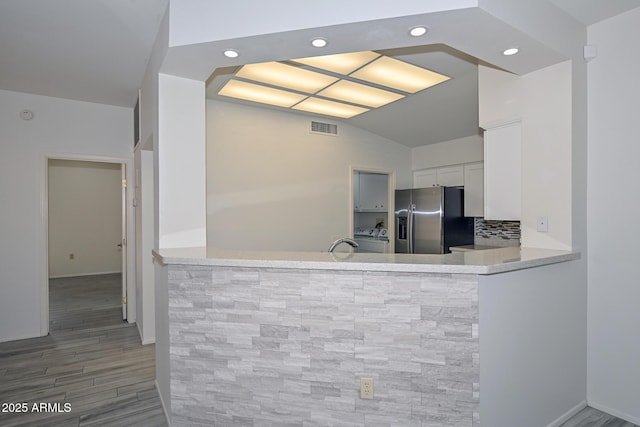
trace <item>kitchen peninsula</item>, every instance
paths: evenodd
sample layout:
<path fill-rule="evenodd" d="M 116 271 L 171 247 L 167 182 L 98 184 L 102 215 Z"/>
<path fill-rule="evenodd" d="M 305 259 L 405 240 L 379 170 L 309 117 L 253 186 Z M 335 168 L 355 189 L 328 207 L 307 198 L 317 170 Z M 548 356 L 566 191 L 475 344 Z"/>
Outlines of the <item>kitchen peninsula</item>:
<path fill-rule="evenodd" d="M 575 289 L 568 277 L 575 273 L 580 256 L 577 252 L 515 247 L 437 255 L 225 251 L 208 248 L 167 249 L 154 253 L 160 277 L 156 277 L 157 313 L 169 313 L 156 321 L 166 333 L 157 335 L 158 387 L 173 425 L 375 425 L 454 426 L 501 425 L 550 425 L 584 403 L 570 401 L 581 368 L 571 362 L 583 350 L 580 337 L 585 334 L 586 289 Z M 373 378 L 373 399 L 360 399 L 360 378 Z M 549 402 L 544 412 L 527 404 L 533 399 Z"/>

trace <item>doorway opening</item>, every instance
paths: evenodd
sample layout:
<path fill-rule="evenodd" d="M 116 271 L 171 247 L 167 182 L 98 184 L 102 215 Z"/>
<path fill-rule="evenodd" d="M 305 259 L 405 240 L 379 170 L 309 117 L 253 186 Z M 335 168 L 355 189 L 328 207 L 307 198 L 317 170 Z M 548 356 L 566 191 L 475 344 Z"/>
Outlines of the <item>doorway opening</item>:
<path fill-rule="evenodd" d="M 126 162 L 95 160 L 47 158 L 45 177 L 45 205 L 44 214 L 46 242 L 45 253 L 45 293 L 43 327 L 45 334 L 52 330 L 103 326 L 110 322 L 127 320 L 127 257 Z"/>
<path fill-rule="evenodd" d="M 370 252 L 393 253 L 394 231 L 392 226 L 394 214 L 395 171 L 387 169 L 352 166 L 350 172 L 350 209 L 349 214 L 351 235 L 360 245 L 355 251 L 362 252 Z"/>

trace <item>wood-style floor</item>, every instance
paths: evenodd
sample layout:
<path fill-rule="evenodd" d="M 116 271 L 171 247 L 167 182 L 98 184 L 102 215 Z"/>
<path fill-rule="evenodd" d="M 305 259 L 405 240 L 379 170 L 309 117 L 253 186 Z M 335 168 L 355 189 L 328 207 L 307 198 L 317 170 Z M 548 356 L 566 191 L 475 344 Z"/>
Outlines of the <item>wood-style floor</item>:
<path fill-rule="evenodd" d="M 597 410 L 590 407 L 587 407 L 559 427 L 639 427 L 634 424 L 620 419 Z"/>
<path fill-rule="evenodd" d="M 136 326 L 122 321 L 120 275 L 104 275 L 100 276 L 50 280 L 50 336 L 0 344 L 0 405 L 0 426 L 167 426 L 154 383 L 155 377 L 155 349 L 153 345 L 142 346 Z M 52 404 L 43 412 L 34 412 L 33 404 Z M 27 413 L 17 413 L 14 404 L 19 404 Z M 65 412 L 65 403 L 70 404 L 70 411 Z"/>
<path fill-rule="evenodd" d="M 122 321 L 120 275 L 104 275 L 50 280 L 50 336 L 0 344 L 0 406 L 0 426 L 129 426 L 138 425 L 148 427 L 167 425 L 154 384 L 155 374 L 155 349 L 153 345 L 142 346 L 136 326 Z M 640 427 L 591 408 L 586 408 L 560 427 Z M 5 405 L 27 403 L 27 413 L 3 412 L 11 408 Z M 55 412 L 33 412 L 33 404 L 53 404 L 47 409 Z M 65 412 L 65 402 L 71 405 L 69 412 Z"/>

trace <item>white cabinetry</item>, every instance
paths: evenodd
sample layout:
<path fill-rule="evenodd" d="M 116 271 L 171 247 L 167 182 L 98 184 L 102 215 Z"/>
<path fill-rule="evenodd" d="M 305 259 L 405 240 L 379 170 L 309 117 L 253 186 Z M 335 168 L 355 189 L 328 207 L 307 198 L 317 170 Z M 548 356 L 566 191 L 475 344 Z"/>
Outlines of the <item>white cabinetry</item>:
<path fill-rule="evenodd" d="M 356 212 L 360 209 L 360 173 L 358 172 L 354 172 L 353 175 L 352 185 L 353 191 L 353 207 Z"/>
<path fill-rule="evenodd" d="M 442 186 L 464 186 L 464 180 L 463 165 L 454 165 L 456 166 L 440 167 L 436 169 L 437 179 L 437 185 Z"/>
<path fill-rule="evenodd" d="M 384 212 L 388 211 L 388 175 L 384 174 L 361 172 L 354 172 L 354 210 L 362 212 Z"/>
<path fill-rule="evenodd" d="M 428 169 L 416 171 L 414 172 L 413 181 L 413 188 L 423 188 L 428 187 L 437 186 L 437 176 L 436 169 L 434 168 L 432 169 Z"/>
<path fill-rule="evenodd" d="M 486 129 L 484 133 L 484 153 L 485 219 L 492 220 L 521 220 L 521 124 L 519 120 Z"/>
<path fill-rule="evenodd" d="M 484 166 L 483 162 L 464 164 L 464 215 L 467 217 L 484 217 Z"/>
<path fill-rule="evenodd" d="M 426 169 L 417 171 L 414 172 L 413 188 L 421 188 L 435 186 L 464 186 L 464 178 L 463 165 L 453 165 L 455 166 L 450 166 Z"/>

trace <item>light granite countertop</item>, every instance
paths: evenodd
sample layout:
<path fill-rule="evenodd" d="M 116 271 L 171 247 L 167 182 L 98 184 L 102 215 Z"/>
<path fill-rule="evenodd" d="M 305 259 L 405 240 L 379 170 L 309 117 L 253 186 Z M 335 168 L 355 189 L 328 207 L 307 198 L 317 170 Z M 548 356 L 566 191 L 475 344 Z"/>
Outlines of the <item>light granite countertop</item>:
<path fill-rule="evenodd" d="M 253 251 L 224 250 L 212 248 L 198 247 L 190 248 L 162 249 L 153 253 L 157 262 L 166 265 L 191 265 L 233 267 L 331 270 L 376 271 L 474 274 L 488 275 L 580 259 L 580 252 L 522 247 L 511 247 L 454 253 L 441 255 L 378 253 L 317 252 Z"/>
<path fill-rule="evenodd" d="M 501 247 L 497 246 L 494 246 L 478 245 L 472 244 L 474 245 L 454 246 L 450 247 L 451 252 L 461 252 L 479 250 L 497 249 Z"/>

